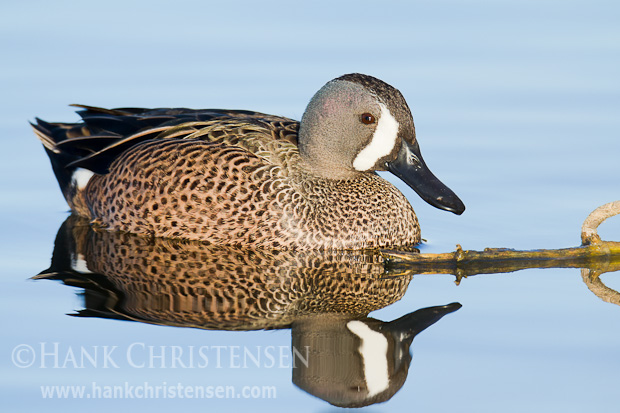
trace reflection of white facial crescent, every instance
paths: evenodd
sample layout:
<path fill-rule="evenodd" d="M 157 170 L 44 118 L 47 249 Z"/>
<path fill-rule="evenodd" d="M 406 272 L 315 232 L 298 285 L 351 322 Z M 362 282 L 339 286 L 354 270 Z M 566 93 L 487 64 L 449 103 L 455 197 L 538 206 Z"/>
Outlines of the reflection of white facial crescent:
<path fill-rule="evenodd" d="M 386 338 L 382 334 L 372 330 L 363 322 L 355 320 L 347 323 L 347 328 L 361 339 L 361 344 L 358 350 L 362 356 L 364 367 L 364 374 L 368 392 L 368 397 L 371 397 L 382 392 L 388 388 L 389 384 L 389 379 L 387 358 L 388 342 Z"/>
<path fill-rule="evenodd" d="M 395 144 L 399 128 L 399 124 L 391 114 L 388 108 L 384 104 L 379 103 L 381 111 L 377 126 L 370 142 L 356 157 L 353 162 L 354 169 L 361 171 L 365 171 L 373 167 L 379 159 L 391 153 Z"/>

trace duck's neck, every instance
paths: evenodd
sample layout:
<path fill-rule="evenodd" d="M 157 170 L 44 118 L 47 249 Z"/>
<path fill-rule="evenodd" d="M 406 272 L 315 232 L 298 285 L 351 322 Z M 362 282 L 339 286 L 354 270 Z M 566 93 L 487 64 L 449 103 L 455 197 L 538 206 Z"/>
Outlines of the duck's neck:
<path fill-rule="evenodd" d="M 336 163 L 329 162 L 329 159 L 325 159 L 321 162 L 314 162 L 310 159 L 305 159 L 302 155 L 301 169 L 306 174 L 324 179 L 333 180 L 349 180 L 357 177 L 362 173 L 351 169 L 344 168 L 335 164 Z"/>

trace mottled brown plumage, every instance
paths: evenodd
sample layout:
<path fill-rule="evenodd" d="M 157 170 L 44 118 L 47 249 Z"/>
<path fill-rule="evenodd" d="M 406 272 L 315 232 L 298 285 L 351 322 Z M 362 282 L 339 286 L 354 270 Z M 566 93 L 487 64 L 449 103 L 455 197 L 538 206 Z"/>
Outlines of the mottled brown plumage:
<path fill-rule="evenodd" d="M 398 91 L 380 80 L 365 75 L 348 75 L 330 82 L 313 98 L 314 106 L 304 114 L 305 125 L 287 118 L 246 111 L 171 109 L 105 109 L 83 106 L 83 124 L 48 123 L 40 120 L 34 128 L 46 148 L 64 194 L 71 208 L 101 228 L 158 237 L 198 240 L 215 244 L 292 249 L 355 249 L 389 247 L 408 247 L 421 241 L 416 215 L 406 198 L 391 184 L 377 175 L 374 171 L 391 169 L 396 160 L 417 160 L 416 170 L 427 168 L 421 159 L 402 153 L 406 145 L 418 153 L 410 110 Z M 372 164 L 362 170 L 353 162 L 368 145 L 383 139 L 382 153 L 368 155 Z M 431 196 L 431 203 L 445 205 L 452 191 Z M 372 112 L 377 120 L 375 125 L 360 124 L 360 114 Z M 75 175 L 85 169 L 96 173 L 82 184 Z M 383 122 L 386 126 L 391 119 L 396 126 L 386 133 L 378 126 Z M 462 212 L 459 204 L 444 208 Z"/>

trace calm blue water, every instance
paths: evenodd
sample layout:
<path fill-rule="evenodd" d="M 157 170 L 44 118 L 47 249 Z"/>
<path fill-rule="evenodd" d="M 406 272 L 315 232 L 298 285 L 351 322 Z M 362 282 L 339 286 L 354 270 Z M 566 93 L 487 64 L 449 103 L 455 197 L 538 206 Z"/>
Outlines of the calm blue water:
<path fill-rule="evenodd" d="M 93 3 L 68 1 L 0 3 L 0 85 L 2 104 L 0 122 L 1 258 L 0 401 L 3 411 L 99 411 L 137 407 L 160 411 L 183 408 L 205 411 L 232 409 L 313 412 L 337 409 L 293 386 L 289 367 L 206 368 L 111 366 L 80 367 L 74 363 L 46 364 L 20 368 L 12 358 L 21 344 L 34 349 L 36 356 L 55 351 L 64 361 L 69 351 L 117 346 L 116 354 L 125 354 L 133 343 L 168 349 L 207 346 L 291 346 L 291 331 L 225 332 L 161 326 L 105 319 L 68 317 L 85 306 L 80 291 L 57 282 L 28 280 L 49 266 L 55 234 L 68 213 L 43 150 L 26 123 L 36 116 L 53 121 L 75 121 L 70 102 L 102 106 L 173 106 L 241 108 L 300 118 L 310 97 L 328 80 L 350 71 L 375 75 L 400 89 L 412 109 L 422 152 L 430 168 L 463 199 L 468 210 L 459 217 L 434 209 L 388 175 L 412 201 L 423 227 L 424 252 L 451 252 L 457 242 L 467 249 L 506 247 L 526 249 L 578 246 L 581 222 L 593 208 L 620 197 L 620 5 L 611 1 L 463 1 L 406 2 L 316 1 L 301 5 L 282 1 L 248 2 L 150 1 Z M 451 275 L 414 276 L 403 299 L 370 315 L 377 319 L 390 321 L 419 308 L 458 302 L 464 306 L 419 335 L 412 344 L 413 359 L 405 385 L 389 402 L 368 407 L 368 411 L 566 411 L 617 411 L 620 359 L 620 307 L 597 299 L 585 286 L 577 269 L 550 269 L 471 277 L 456 286 Z M 40 385 L 89 385 L 94 382 L 110 386 L 130 383 L 255 386 L 264 384 L 277 387 L 277 399 L 43 399 Z M 620 241 L 620 218 L 603 224 L 599 232 L 604 239 Z M 608 286 L 620 290 L 618 272 L 602 276 Z"/>

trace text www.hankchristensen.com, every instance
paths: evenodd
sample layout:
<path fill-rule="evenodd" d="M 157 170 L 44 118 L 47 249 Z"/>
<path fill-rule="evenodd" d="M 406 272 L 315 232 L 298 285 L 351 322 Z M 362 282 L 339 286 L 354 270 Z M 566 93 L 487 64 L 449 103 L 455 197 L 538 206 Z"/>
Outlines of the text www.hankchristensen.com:
<path fill-rule="evenodd" d="M 177 398 L 198 399 L 209 399 L 213 398 L 220 399 L 276 399 L 276 387 L 263 385 L 259 386 L 205 385 L 184 385 L 180 383 L 170 384 L 163 382 L 157 385 L 153 385 L 147 382 L 136 385 L 125 382 L 121 385 L 102 385 L 92 382 L 90 386 L 84 385 L 46 385 L 40 386 L 42 398 L 49 399 L 173 399 Z"/>

